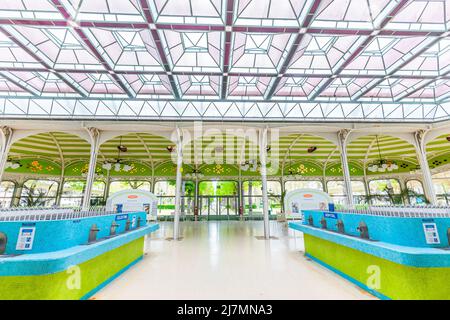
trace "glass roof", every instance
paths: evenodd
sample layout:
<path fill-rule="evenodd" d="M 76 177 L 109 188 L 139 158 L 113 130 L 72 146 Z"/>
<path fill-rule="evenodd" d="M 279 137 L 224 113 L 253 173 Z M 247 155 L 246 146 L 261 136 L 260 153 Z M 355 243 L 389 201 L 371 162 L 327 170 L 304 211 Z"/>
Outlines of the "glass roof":
<path fill-rule="evenodd" d="M 450 119 L 450 0 L 152 0 L 9 0 L 0 2 L 0 112 L 3 117 L 133 118 L 184 119 L 243 119 L 284 120 L 295 110 L 295 119 L 328 120 L 394 120 L 434 121 Z"/>

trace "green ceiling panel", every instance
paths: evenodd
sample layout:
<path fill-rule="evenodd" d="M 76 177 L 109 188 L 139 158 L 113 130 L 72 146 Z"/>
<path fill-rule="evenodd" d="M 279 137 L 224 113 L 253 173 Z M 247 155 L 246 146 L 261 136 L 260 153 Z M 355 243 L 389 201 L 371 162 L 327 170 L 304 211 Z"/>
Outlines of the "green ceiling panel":
<path fill-rule="evenodd" d="M 85 161 L 80 161 L 72 163 L 65 168 L 65 176 L 72 177 L 83 177 L 87 174 L 89 167 L 89 163 Z M 107 173 L 106 170 L 102 169 L 101 164 L 97 164 L 96 169 L 96 174 L 99 175 L 106 176 Z"/>
<path fill-rule="evenodd" d="M 339 163 L 335 163 L 327 166 L 326 171 L 326 176 L 332 176 L 339 177 L 343 176 L 343 172 L 342 167 L 340 161 Z M 352 162 L 349 162 L 349 167 L 350 175 L 353 176 L 363 176 L 364 172 L 363 168 L 359 165 Z"/>
<path fill-rule="evenodd" d="M 287 165 L 284 171 L 285 175 L 287 176 L 291 174 L 293 175 L 308 176 L 320 176 L 324 173 L 323 172 L 322 168 L 317 164 L 310 162 L 302 161 L 304 162 L 298 162 Z"/>
<path fill-rule="evenodd" d="M 19 164 L 20 162 L 20 167 L 16 169 L 8 168 L 4 171 L 11 173 L 32 174 L 53 175 L 57 175 L 57 176 L 61 175 L 61 169 L 60 165 L 54 162 L 42 159 L 24 158 L 26 159 L 20 159 Z"/>
<path fill-rule="evenodd" d="M 175 177 L 176 175 L 176 171 L 177 165 L 170 161 L 159 165 L 155 167 L 154 175 L 157 177 L 164 177 L 171 176 Z M 183 165 L 182 169 L 183 173 L 191 173 L 192 171 L 192 167 L 188 165 Z"/>
<path fill-rule="evenodd" d="M 239 175 L 239 171 L 237 167 L 231 165 L 223 164 L 213 164 L 209 165 L 205 165 L 200 167 L 200 169 L 201 173 L 205 176 L 237 176 Z"/>
<path fill-rule="evenodd" d="M 439 156 L 438 156 L 428 160 L 430 168 L 431 169 L 444 165 L 448 165 L 450 162 L 450 153 L 449 153 Z"/>

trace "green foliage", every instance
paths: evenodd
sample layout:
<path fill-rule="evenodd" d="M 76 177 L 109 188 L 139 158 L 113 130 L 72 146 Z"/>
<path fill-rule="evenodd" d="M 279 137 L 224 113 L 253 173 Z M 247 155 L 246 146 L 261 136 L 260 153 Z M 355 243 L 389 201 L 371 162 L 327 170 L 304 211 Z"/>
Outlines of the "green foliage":
<path fill-rule="evenodd" d="M 211 196 L 215 195 L 218 196 L 222 196 L 237 195 L 238 190 L 237 189 L 237 183 L 233 181 L 202 181 L 199 185 L 199 194 L 202 195 L 206 195 Z"/>
<path fill-rule="evenodd" d="M 23 193 L 21 199 L 21 206 L 32 207 L 45 206 L 48 195 L 53 185 L 57 183 L 53 182 L 48 188 L 46 191 L 44 188 L 40 188 L 34 183 L 29 186 L 25 185 L 24 185 L 23 189 Z"/>
<path fill-rule="evenodd" d="M 175 205 L 171 204 L 167 204 L 163 205 L 158 205 L 158 209 L 170 209 L 174 210 L 175 209 Z"/>

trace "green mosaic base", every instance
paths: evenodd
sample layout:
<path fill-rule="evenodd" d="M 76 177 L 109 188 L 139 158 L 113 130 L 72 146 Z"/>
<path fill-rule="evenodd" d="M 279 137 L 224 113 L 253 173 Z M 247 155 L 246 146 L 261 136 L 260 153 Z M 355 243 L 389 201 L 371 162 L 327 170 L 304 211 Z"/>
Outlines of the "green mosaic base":
<path fill-rule="evenodd" d="M 52 274 L 48 274 L 33 276 L 6 276 L 0 277 L 0 300 L 51 300 L 55 299 L 60 300 L 78 299 L 85 298 L 97 288 L 115 276 L 128 266 L 143 256 L 144 236 L 120 247 L 100 255 L 79 265 L 81 278 L 81 284 L 79 289 L 69 289 L 68 283 L 73 284 L 72 279 L 73 273 L 69 273 L 67 270 Z"/>
<path fill-rule="evenodd" d="M 346 278 L 366 289 L 367 283 L 373 283 L 373 266 L 378 267 L 380 277 L 379 288 L 374 290 L 382 295 L 391 299 L 422 299 L 430 300 L 434 299 L 445 300 L 450 299 L 450 268 L 419 268 L 402 265 L 350 248 L 306 234 L 304 234 L 305 250 L 307 254 L 339 272 L 344 274 Z"/>

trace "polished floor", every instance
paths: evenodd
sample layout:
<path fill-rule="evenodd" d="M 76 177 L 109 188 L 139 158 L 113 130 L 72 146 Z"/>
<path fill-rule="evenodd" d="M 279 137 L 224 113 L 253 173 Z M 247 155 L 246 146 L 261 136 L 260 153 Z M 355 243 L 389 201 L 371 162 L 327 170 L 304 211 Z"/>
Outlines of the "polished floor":
<path fill-rule="evenodd" d="M 277 238 L 269 241 L 257 239 L 263 234 L 263 223 L 259 221 L 250 222 L 230 221 L 216 221 L 212 222 L 182 222 L 182 241 L 168 240 L 172 235 L 172 222 L 161 223 L 161 229 L 146 240 L 146 253 L 142 261 L 131 268 L 95 295 L 92 299 L 375 299 L 372 296 L 328 270 L 304 257 L 302 234 L 288 229 L 284 223 L 271 222 L 271 235 Z"/>

